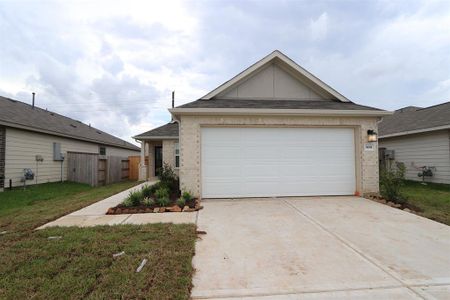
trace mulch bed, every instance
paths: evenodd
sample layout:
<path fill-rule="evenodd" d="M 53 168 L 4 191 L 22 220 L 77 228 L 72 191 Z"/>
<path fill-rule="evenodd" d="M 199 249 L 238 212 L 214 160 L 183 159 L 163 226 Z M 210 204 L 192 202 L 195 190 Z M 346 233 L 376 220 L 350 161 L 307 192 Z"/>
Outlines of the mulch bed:
<path fill-rule="evenodd" d="M 407 202 L 400 204 L 395 203 L 391 201 L 384 199 L 381 195 L 374 193 L 370 193 L 365 195 L 365 198 L 375 201 L 379 203 L 385 204 L 389 206 L 403 210 L 406 210 L 415 213 L 419 213 L 424 211 L 420 208 L 414 205 Z"/>
<path fill-rule="evenodd" d="M 200 204 L 199 199 L 195 198 L 189 201 L 187 201 L 184 207 L 179 207 L 175 202 L 178 197 L 171 197 L 171 204 L 165 207 L 160 207 L 157 205 L 147 206 L 143 205 L 135 206 L 131 206 L 131 207 L 120 204 L 114 207 L 108 209 L 106 215 L 124 214 L 147 213 L 152 213 L 175 212 L 191 212 L 199 210 L 203 208 Z"/>

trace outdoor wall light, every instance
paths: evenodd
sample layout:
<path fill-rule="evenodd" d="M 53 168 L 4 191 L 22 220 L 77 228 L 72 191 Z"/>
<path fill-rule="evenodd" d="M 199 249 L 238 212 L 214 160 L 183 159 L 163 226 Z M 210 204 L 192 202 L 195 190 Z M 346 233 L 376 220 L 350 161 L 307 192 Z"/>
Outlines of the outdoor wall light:
<path fill-rule="evenodd" d="M 369 130 L 367 131 L 368 137 L 368 142 L 377 142 L 377 133 L 373 130 Z"/>

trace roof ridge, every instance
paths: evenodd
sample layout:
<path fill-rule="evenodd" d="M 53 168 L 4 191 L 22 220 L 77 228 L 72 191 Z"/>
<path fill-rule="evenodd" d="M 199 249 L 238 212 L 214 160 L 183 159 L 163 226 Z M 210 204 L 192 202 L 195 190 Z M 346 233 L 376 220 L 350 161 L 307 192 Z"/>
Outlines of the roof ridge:
<path fill-rule="evenodd" d="M 448 102 L 445 102 L 437 104 L 427 107 L 421 108 L 416 111 L 419 111 L 424 110 L 432 108 L 443 105 L 450 104 L 450 101 L 446 101 Z"/>

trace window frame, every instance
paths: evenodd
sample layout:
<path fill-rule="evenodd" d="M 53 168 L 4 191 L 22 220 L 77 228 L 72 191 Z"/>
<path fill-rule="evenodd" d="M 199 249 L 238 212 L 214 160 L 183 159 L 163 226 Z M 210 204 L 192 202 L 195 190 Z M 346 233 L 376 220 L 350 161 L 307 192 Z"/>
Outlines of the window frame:
<path fill-rule="evenodd" d="M 101 155 L 106 156 L 106 146 L 99 146 L 99 155 Z M 102 149 L 104 149 L 104 153 L 102 155 Z"/>
<path fill-rule="evenodd" d="M 174 147 L 174 163 L 175 169 L 179 169 L 180 165 L 180 151 L 179 142 L 175 142 Z M 177 159 L 178 157 L 178 160 Z M 178 165 L 177 163 L 178 162 Z"/>

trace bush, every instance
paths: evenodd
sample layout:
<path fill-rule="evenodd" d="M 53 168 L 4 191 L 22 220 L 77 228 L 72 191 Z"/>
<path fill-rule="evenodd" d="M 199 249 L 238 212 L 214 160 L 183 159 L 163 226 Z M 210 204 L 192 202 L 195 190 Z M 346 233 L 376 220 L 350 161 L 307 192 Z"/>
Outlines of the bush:
<path fill-rule="evenodd" d="M 180 208 L 184 208 L 184 207 L 186 204 L 186 200 L 182 197 L 178 199 L 176 203 Z"/>
<path fill-rule="evenodd" d="M 155 190 L 154 190 L 150 187 L 152 186 L 144 185 L 141 190 L 142 195 L 144 198 L 148 198 L 152 196 L 153 195 Z"/>
<path fill-rule="evenodd" d="M 144 198 L 144 200 L 142 202 L 143 205 L 148 206 L 154 206 L 155 202 L 154 199 L 150 198 L 146 197 L 148 198 Z"/>
<path fill-rule="evenodd" d="M 133 205 L 129 197 L 127 197 L 122 203 L 122 205 L 126 207 L 130 207 L 133 206 Z"/>
<path fill-rule="evenodd" d="M 381 195 L 386 199 L 394 202 L 399 204 L 403 204 L 407 201 L 401 196 L 400 190 L 404 183 L 405 171 L 406 169 L 404 163 L 395 162 L 395 164 L 387 167 L 382 168 L 380 171 L 380 187 Z"/>
<path fill-rule="evenodd" d="M 157 200 L 161 198 L 169 198 L 169 189 L 165 187 L 160 187 L 159 189 L 155 191 L 155 196 Z"/>
<path fill-rule="evenodd" d="M 175 172 L 169 164 L 165 163 L 159 170 L 159 175 L 160 185 L 166 187 L 171 191 L 176 193 L 179 189 L 179 179 Z"/>
<path fill-rule="evenodd" d="M 185 201 L 186 202 L 187 202 L 193 199 L 194 198 L 190 192 L 186 191 L 184 191 L 182 195 L 182 197 Z"/>
<path fill-rule="evenodd" d="M 136 206 L 140 205 L 141 200 L 143 199 L 142 192 L 140 191 L 136 191 L 134 192 L 130 192 L 128 198 L 129 200 L 132 204 L 132 206 Z"/>
<path fill-rule="evenodd" d="M 168 205 L 170 201 L 168 197 L 160 197 L 162 198 L 157 198 L 156 201 L 157 204 L 161 207 L 167 206 Z"/>

